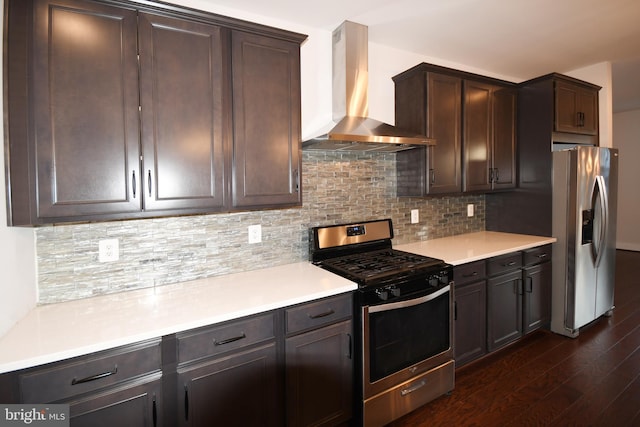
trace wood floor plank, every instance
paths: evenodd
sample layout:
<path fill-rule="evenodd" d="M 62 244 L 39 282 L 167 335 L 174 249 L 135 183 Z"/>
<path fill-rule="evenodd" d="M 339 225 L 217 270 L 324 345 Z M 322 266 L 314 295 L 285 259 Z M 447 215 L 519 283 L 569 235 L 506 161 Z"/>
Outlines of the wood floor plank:
<path fill-rule="evenodd" d="M 595 424 L 599 426 L 633 426 L 632 422 L 635 417 L 640 415 L 640 375 L 638 375 L 627 388 L 622 391 L 616 398 L 602 413 L 596 420 Z"/>

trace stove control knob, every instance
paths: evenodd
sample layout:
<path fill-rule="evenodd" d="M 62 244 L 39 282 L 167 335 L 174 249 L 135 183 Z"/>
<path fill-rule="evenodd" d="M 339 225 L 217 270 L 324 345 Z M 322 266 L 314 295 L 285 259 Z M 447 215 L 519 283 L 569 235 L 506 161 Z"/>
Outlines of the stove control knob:
<path fill-rule="evenodd" d="M 379 299 L 384 301 L 388 299 L 389 295 L 388 291 L 384 289 L 379 289 L 375 291 Z"/>
<path fill-rule="evenodd" d="M 440 272 L 439 280 L 441 284 L 448 284 L 449 280 L 448 275 L 446 272 L 442 272 L 441 274 Z"/>
<path fill-rule="evenodd" d="M 438 285 L 439 281 L 439 277 L 437 276 L 430 276 L 429 279 L 429 285 L 433 287 L 439 286 Z"/>
<path fill-rule="evenodd" d="M 390 289 L 391 293 L 394 297 L 398 297 L 402 294 L 401 293 L 400 289 L 395 287 L 391 287 Z"/>

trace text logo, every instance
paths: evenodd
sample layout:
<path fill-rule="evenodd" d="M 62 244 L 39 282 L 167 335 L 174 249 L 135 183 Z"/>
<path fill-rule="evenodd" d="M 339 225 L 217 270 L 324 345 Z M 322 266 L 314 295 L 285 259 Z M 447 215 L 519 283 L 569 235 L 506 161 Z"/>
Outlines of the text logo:
<path fill-rule="evenodd" d="M 32 426 L 45 427 L 69 427 L 69 405 L 63 404 L 52 404 L 48 405 L 40 404 L 11 404 L 9 405 L 0 405 L 0 427 Z"/>

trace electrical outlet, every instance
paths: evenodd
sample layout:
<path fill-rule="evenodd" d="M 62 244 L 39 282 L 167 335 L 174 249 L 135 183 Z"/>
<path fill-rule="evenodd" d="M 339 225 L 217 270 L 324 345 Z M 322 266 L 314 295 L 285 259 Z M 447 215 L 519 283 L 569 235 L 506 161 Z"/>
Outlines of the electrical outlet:
<path fill-rule="evenodd" d="M 99 241 L 99 262 L 108 262 L 117 261 L 119 258 L 119 242 L 117 238 L 112 239 L 105 239 Z"/>
<path fill-rule="evenodd" d="M 250 225 L 252 226 L 248 226 L 248 243 L 252 244 L 256 243 L 260 243 L 262 241 L 261 230 L 261 225 Z"/>
<path fill-rule="evenodd" d="M 473 217 L 474 215 L 474 205 L 472 204 L 468 204 L 467 207 L 467 216 L 469 217 Z"/>
<path fill-rule="evenodd" d="M 411 223 L 414 224 L 418 223 L 419 221 L 419 210 L 417 209 L 412 209 L 411 212 Z"/>

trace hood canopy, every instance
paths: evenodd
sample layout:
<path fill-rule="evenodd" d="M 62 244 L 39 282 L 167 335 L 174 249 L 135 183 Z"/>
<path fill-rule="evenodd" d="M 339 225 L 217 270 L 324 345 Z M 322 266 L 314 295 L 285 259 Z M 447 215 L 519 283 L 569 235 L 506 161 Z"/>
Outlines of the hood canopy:
<path fill-rule="evenodd" d="M 345 20 L 333 33 L 332 72 L 333 100 L 333 124 L 327 133 L 303 142 L 303 149 L 365 151 L 395 152 L 414 148 L 418 146 L 435 145 L 435 140 L 385 123 L 368 117 L 368 27 Z"/>

